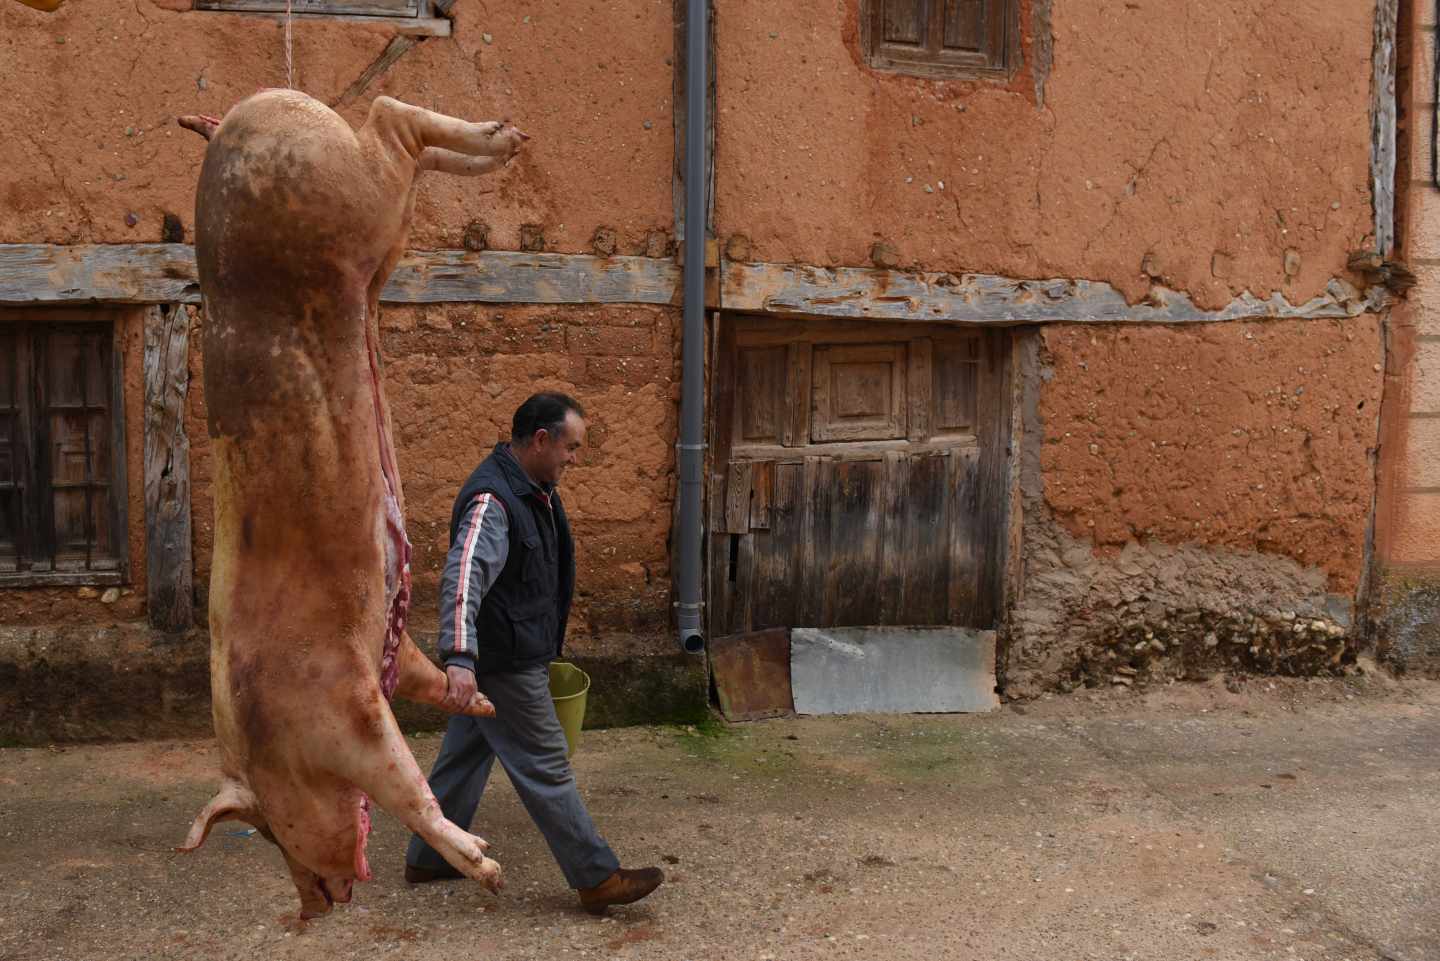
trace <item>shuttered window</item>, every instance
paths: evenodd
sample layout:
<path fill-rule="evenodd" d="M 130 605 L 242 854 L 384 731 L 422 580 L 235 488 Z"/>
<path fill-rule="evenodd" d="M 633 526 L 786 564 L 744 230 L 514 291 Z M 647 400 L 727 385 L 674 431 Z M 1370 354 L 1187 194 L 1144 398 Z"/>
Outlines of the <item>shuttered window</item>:
<path fill-rule="evenodd" d="M 123 427 L 119 406 L 120 390 L 111 323 L 58 322 L 54 323 L 0 320 L 0 585 L 32 583 L 105 584 L 122 582 L 125 541 L 122 522 L 124 506 Z"/>
<path fill-rule="evenodd" d="M 864 0 L 866 7 L 864 18 L 866 53 L 872 67 L 935 77 L 963 77 L 1005 73 L 1011 65 L 1011 52 L 1016 30 L 1014 23 L 1015 0 Z"/>

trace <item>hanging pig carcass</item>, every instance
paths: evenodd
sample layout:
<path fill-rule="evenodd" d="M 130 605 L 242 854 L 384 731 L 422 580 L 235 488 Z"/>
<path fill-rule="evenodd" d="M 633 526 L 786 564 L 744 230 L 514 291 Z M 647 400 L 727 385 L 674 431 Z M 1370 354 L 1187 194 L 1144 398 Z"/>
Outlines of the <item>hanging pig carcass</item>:
<path fill-rule="evenodd" d="M 322 103 L 292 90 L 268 90 L 244 100 L 222 119 L 187 117 L 179 122 L 209 138 L 197 193 L 195 242 L 204 312 L 204 387 L 214 464 L 214 552 L 209 597 L 213 710 L 223 781 L 219 792 L 197 817 L 181 850 L 198 848 L 217 820 L 248 821 L 281 849 L 301 898 L 301 918 L 315 917 L 350 899 L 353 882 L 370 876 L 365 854 L 371 799 L 422 837 L 463 873 L 496 891 L 501 873 L 482 840 L 444 818 L 391 713 L 392 694 L 473 714 L 494 713 L 482 694 L 463 705 L 448 703 L 446 677 L 423 656 L 405 632 L 410 576 L 403 499 L 382 380 L 377 315 L 379 294 L 405 245 L 417 177 L 423 169 L 472 176 L 503 167 L 527 138 L 508 123 L 467 123 L 386 98 L 377 98 L 358 132 Z"/>

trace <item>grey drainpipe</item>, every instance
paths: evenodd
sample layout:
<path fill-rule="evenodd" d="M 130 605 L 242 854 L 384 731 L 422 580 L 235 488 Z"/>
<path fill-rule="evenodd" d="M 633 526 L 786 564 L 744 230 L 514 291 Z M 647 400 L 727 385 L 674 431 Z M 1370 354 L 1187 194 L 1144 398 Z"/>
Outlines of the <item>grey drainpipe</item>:
<path fill-rule="evenodd" d="M 683 278 L 682 386 L 678 451 L 679 481 L 679 534 L 676 546 L 678 642 L 685 652 L 695 654 L 704 651 L 701 583 L 703 470 L 705 445 L 703 433 L 704 374 L 705 250 L 707 234 L 706 206 L 707 165 L 705 142 L 708 72 L 709 0 L 687 0 L 687 28 L 685 170 L 685 232 Z"/>

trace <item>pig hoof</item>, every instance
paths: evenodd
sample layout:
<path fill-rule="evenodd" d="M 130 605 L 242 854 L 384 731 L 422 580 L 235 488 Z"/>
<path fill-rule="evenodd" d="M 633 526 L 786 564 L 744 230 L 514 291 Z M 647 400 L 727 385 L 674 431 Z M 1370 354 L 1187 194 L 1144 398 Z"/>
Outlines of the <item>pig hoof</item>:
<path fill-rule="evenodd" d="M 480 867 L 475 879 L 493 894 L 499 894 L 504 886 L 501 867 L 497 862 L 482 856 Z"/>
<path fill-rule="evenodd" d="M 461 713 L 468 716 L 493 717 L 497 714 L 493 703 L 482 695 L 476 693 L 472 698 L 469 704 Z"/>

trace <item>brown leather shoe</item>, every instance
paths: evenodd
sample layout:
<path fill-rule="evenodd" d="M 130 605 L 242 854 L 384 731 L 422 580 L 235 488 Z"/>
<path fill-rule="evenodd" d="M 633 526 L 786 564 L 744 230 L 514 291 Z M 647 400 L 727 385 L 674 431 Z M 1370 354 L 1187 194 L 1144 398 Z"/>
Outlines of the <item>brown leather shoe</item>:
<path fill-rule="evenodd" d="M 654 891 L 664 880 L 663 870 L 653 867 L 635 870 L 619 869 L 603 882 L 595 887 L 576 890 L 582 906 L 589 914 L 602 915 L 608 906 L 633 903 L 642 899 Z"/>
<path fill-rule="evenodd" d="M 433 869 L 428 869 L 411 866 L 407 862 L 404 873 L 404 879 L 411 884 L 423 884 L 441 880 L 461 879 L 465 876 L 458 870 L 447 864 L 443 868 Z"/>

